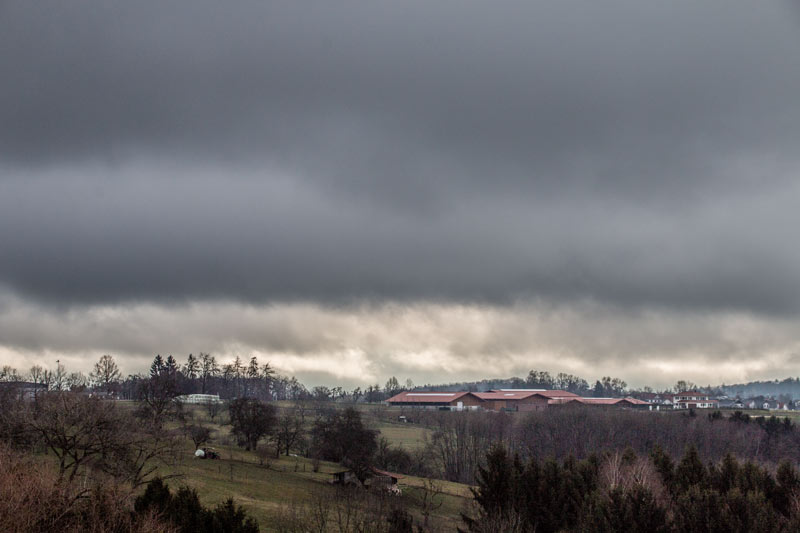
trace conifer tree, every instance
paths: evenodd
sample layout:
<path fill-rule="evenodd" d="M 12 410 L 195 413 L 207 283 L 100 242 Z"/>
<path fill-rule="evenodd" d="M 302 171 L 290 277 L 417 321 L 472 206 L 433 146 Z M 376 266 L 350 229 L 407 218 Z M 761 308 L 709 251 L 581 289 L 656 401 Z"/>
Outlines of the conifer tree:
<path fill-rule="evenodd" d="M 164 369 L 168 377 L 174 377 L 177 375 L 178 367 L 177 363 L 173 356 L 169 355 L 166 360 L 164 364 Z"/>
<path fill-rule="evenodd" d="M 150 376 L 155 377 L 160 375 L 164 369 L 164 362 L 162 357 L 159 353 L 154 359 L 151 365 L 150 370 Z"/>
<path fill-rule="evenodd" d="M 663 449 L 660 445 L 656 444 L 649 455 L 657 471 L 661 477 L 662 481 L 669 491 L 674 493 L 675 487 L 675 466 L 672 459 Z"/>
<path fill-rule="evenodd" d="M 792 499 L 800 493 L 800 475 L 795 467 L 788 461 L 782 461 L 779 465 L 776 474 L 777 487 L 775 496 L 773 500 L 776 509 L 785 516 L 790 516 Z"/>
<path fill-rule="evenodd" d="M 687 448 L 683 457 L 675 469 L 676 483 L 678 487 L 684 490 L 693 485 L 701 484 L 705 479 L 707 474 L 706 469 L 699 456 L 697 449 L 694 445 L 689 445 Z"/>
<path fill-rule="evenodd" d="M 480 515 L 476 517 L 462 516 L 470 531 L 483 531 L 486 523 L 508 523 L 512 518 L 512 514 L 515 506 L 513 502 L 516 491 L 514 485 L 517 477 L 514 471 L 514 462 L 503 445 L 495 445 L 486 456 L 486 467 L 479 466 L 476 478 L 476 487 L 471 489 L 474 499 L 480 510 Z"/>

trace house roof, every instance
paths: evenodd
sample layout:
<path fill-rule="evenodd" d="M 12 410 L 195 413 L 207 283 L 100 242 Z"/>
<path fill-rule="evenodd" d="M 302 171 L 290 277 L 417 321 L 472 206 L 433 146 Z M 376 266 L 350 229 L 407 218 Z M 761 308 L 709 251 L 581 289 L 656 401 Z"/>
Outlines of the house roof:
<path fill-rule="evenodd" d="M 390 477 L 396 479 L 400 479 L 404 478 L 404 476 L 400 474 L 393 473 L 386 471 L 381 470 L 374 467 L 370 467 L 370 470 L 377 475 Z"/>
<path fill-rule="evenodd" d="M 638 399 L 647 400 L 651 400 L 659 398 L 660 396 L 662 396 L 657 393 L 653 392 L 637 392 L 635 394 Z"/>
<path fill-rule="evenodd" d="M 622 400 L 635 405 L 650 405 L 650 402 L 643 400 L 631 397 L 627 397 Z"/>
<path fill-rule="evenodd" d="M 408 391 L 404 391 L 386 400 L 389 403 L 426 403 L 430 404 L 445 403 L 449 403 L 467 395 L 474 395 L 473 393 L 465 391 L 457 392 L 438 392 L 432 391 L 426 392 Z"/>
<path fill-rule="evenodd" d="M 692 390 L 690 391 L 685 391 L 678 393 L 677 393 L 673 396 L 681 396 L 685 395 L 700 396 L 708 397 L 710 395 L 703 393 L 702 393 L 698 391 Z"/>
<path fill-rule="evenodd" d="M 521 391 L 513 392 L 509 392 L 489 391 L 487 392 L 478 392 L 474 394 L 483 400 L 521 400 L 536 395 L 536 392 L 525 392 Z"/>
<path fill-rule="evenodd" d="M 405 477 L 404 475 L 393 473 L 386 471 L 381 470 L 374 467 L 370 466 L 369 471 L 376 475 L 390 477 L 396 479 L 401 479 Z M 353 469 L 338 470 L 340 471 L 331 472 L 331 475 L 339 477 L 343 476 L 349 473 L 353 473 Z"/>

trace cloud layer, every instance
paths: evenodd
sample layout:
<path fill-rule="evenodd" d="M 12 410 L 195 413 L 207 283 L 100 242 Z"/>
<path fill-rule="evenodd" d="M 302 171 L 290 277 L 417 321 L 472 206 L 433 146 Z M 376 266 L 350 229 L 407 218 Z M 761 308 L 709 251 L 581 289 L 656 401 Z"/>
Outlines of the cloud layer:
<path fill-rule="evenodd" d="M 800 346 L 793 321 L 768 319 L 744 313 L 689 313 L 664 310 L 632 311 L 588 301 L 563 306 L 530 301 L 509 306 L 463 305 L 419 302 L 412 304 L 368 304 L 339 308 L 302 303 L 261 306 L 216 301 L 166 306 L 161 304 L 93 305 L 57 311 L 6 295 L 0 298 L 0 363 L 20 366 L 21 361 L 52 366 L 57 357 L 71 369 L 87 372 L 102 353 L 115 354 L 125 372 L 138 372 L 147 367 L 154 353 L 172 353 L 182 362 L 188 353 L 210 352 L 223 361 L 255 355 L 263 362 L 268 361 L 281 372 L 295 375 L 308 384 L 359 386 L 380 383 L 393 375 L 419 384 L 527 374 L 532 368 L 578 374 L 592 381 L 608 374 L 623 377 L 632 385 L 670 386 L 680 378 L 706 383 L 735 382 L 746 379 L 767 378 L 800 364 Z"/>
<path fill-rule="evenodd" d="M 53 326 L 41 331 L 18 320 L 0 336 L 6 354 L 118 350 L 134 359 L 160 351 L 234 350 L 235 345 L 276 354 L 283 350 L 232 325 L 194 344 L 197 327 L 179 320 L 160 348 L 101 322 L 128 342 L 73 345 L 68 317 L 77 312 L 83 322 L 100 309 L 169 315 L 169 324 L 187 309 L 217 307 L 231 313 L 287 313 L 343 317 L 339 343 L 315 350 L 286 349 L 296 368 L 344 353 L 372 379 L 397 369 L 345 325 L 366 320 L 373 305 L 389 326 L 397 318 L 384 310 L 446 309 L 448 318 L 467 308 L 481 316 L 481 331 L 502 314 L 504 324 L 539 316 L 539 306 L 553 306 L 598 324 L 656 313 L 687 327 L 704 315 L 714 323 L 697 336 L 695 357 L 712 364 L 722 345 L 768 362 L 777 344 L 721 341 L 731 316 L 750 316 L 764 332 L 780 329 L 800 311 L 800 253 L 795 245 L 800 166 L 800 16 L 790 0 L 756 5 L 744 0 L 645 2 L 631 0 L 535 2 L 420 1 L 315 3 L 281 2 L 80 2 L 3 2 L 0 8 L 0 286 L 18 306 L 52 317 Z M 432 350 L 472 358 L 504 357 L 503 343 L 518 343 L 514 358 L 551 352 L 518 328 L 502 328 L 485 350 L 459 344 L 444 318 L 440 331 L 425 337 Z M 570 347 L 575 366 L 591 371 L 595 361 L 654 361 L 631 350 L 625 336 L 620 341 Z M 570 330 L 545 322 L 543 346 L 570 345 Z M 412 356 L 423 349 L 409 334 L 386 342 Z M 605 313 L 584 315 L 586 301 L 602 306 Z M 791 339 L 780 336 L 785 358 L 793 350 Z M 304 328 L 305 341 L 313 344 L 319 333 Z M 662 348 L 664 365 L 675 360 Z"/>

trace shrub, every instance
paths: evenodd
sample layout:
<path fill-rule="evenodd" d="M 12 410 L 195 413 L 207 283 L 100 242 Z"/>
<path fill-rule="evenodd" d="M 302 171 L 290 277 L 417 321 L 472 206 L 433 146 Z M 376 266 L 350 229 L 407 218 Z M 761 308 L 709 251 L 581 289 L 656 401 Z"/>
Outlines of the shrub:
<path fill-rule="evenodd" d="M 145 491 L 135 502 L 135 512 L 140 515 L 154 513 L 160 518 L 176 527 L 178 532 L 185 533 L 259 533 L 258 524 L 230 499 L 211 510 L 202 506 L 195 490 L 187 487 L 181 487 L 175 495 L 170 492 L 169 488 L 162 480 L 157 478 L 150 482 Z"/>

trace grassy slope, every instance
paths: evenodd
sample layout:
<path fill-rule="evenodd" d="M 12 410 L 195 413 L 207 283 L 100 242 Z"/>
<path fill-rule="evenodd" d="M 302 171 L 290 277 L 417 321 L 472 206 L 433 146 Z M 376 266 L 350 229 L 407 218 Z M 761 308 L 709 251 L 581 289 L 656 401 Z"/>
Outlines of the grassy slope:
<path fill-rule="evenodd" d="M 225 425 L 212 424 L 201 410 L 195 409 L 193 415 L 195 419 L 211 426 L 216 430 L 211 443 L 223 457 L 219 460 L 202 460 L 193 458 L 194 446 L 187 439 L 178 465 L 160 470 L 163 475 L 174 475 L 178 477 L 168 481 L 172 485 L 185 484 L 197 490 L 202 502 L 206 505 L 213 506 L 231 497 L 257 519 L 263 531 L 268 531 L 281 507 L 290 503 L 308 503 L 317 491 L 334 490 L 328 483 L 330 473 L 341 469 L 337 464 L 323 462 L 318 473 L 313 472 L 310 460 L 283 456 L 277 460 L 271 459 L 269 466 L 261 466 L 255 454 L 225 443 L 228 439 L 229 430 Z M 430 524 L 446 531 L 452 531 L 459 522 L 459 514 L 471 496 L 467 485 L 441 481 L 442 495 L 442 506 L 434 512 Z M 421 445 L 425 429 L 409 424 L 376 421 L 373 425 L 394 445 L 401 445 L 407 449 L 413 449 Z M 414 495 L 424 484 L 424 479 L 408 476 L 401 480 L 400 486 L 413 514 L 418 516 L 419 512 L 414 503 Z"/>

